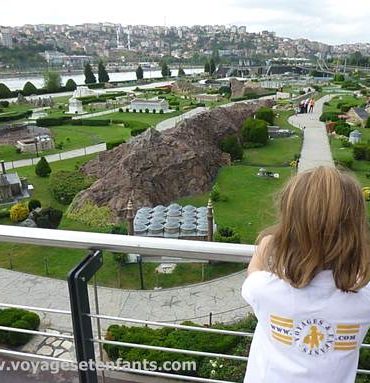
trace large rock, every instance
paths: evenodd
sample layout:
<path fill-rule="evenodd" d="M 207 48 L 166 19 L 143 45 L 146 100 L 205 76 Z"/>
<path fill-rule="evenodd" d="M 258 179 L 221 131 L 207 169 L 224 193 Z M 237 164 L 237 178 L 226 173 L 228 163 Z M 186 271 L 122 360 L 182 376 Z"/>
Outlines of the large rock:
<path fill-rule="evenodd" d="M 89 201 L 100 206 L 108 205 L 116 216 L 123 216 L 129 198 L 131 197 L 135 207 L 168 204 L 178 198 L 208 191 L 210 188 L 219 168 L 230 163 L 229 155 L 222 152 L 219 148 L 219 143 L 225 136 L 238 132 L 245 118 L 252 115 L 264 102 L 245 104 L 236 104 L 230 107 L 222 107 L 208 111 L 185 120 L 181 122 L 174 128 L 161 132 L 151 129 L 114 149 L 100 154 L 97 158 L 87 163 L 82 169 L 87 174 L 99 178 L 91 187 L 83 191 L 75 198 L 71 210 L 78 208 Z"/>

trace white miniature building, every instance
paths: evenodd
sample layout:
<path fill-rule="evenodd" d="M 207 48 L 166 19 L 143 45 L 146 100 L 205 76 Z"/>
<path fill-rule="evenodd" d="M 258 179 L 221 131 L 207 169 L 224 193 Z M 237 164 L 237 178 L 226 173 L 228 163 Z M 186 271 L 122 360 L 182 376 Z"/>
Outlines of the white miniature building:
<path fill-rule="evenodd" d="M 54 142 L 52 138 L 48 135 L 44 134 L 45 135 L 40 135 L 33 138 L 21 140 L 17 141 L 16 147 L 23 153 L 34 153 L 41 152 L 41 151 L 54 149 Z"/>
<path fill-rule="evenodd" d="M 97 92 L 93 91 L 95 90 L 90 89 L 86 86 L 78 86 L 76 90 L 73 93 L 73 98 L 77 98 L 84 97 L 88 96 L 97 95 Z"/>
<path fill-rule="evenodd" d="M 130 104 L 130 109 L 133 110 L 139 111 L 140 110 L 144 111 L 147 109 L 151 112 L 154 110 L 159 113 L 161 109 L 164 112 L 168 111 L 169 105 L 166 99 L 153 99 L 149 100 L 136 98 L 137 99 L 132 100 Z"/>
<path fill-rule="evenodd" d="M 84 112 L 83 108 L 82 101 L 72 97 L 73 98 L 69 99 L 69 114 L 83 114 Z"/>
<path fill-rule="evenodd" d="M 349 136 L 349 142 L 352 144 L 356 144 L 360 142 L 361 142 L 362 134 L 362 133 L 357 130 L 355 130 L 351 132 Z"/>

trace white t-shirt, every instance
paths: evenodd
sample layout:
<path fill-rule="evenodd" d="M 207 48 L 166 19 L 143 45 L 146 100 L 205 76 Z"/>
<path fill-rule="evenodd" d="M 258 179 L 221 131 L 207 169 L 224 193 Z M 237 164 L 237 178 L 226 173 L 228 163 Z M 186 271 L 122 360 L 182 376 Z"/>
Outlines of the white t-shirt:
<path fill-rule="evenodd" d="M 345 293 L 336 288 L 331 271 L 323 271 L 317 274 L 306 288 L 296 289 L 275 275 L 265 271 L 257 271 L 250 274 L 244 283 L 242 289 L 242 296 L 252 307 L 258 319 L 258 323 L 251 346 L 246 375 L 243 383 L 354 383 L 359 355 L 359 346 L 362 342 L 370 325 L 370 285 L 363 288 L 357 293 Z"/>

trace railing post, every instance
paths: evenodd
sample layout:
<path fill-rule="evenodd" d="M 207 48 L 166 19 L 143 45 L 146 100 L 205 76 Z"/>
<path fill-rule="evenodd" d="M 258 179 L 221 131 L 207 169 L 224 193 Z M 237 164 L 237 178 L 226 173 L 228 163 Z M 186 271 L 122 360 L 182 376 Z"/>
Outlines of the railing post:
<path fill-rule="evenodd" d="M 93 338 L 92 321 L 90 317 L 85 314 L 90 314 L 90 307 L 88 291 L 88 281 L 92 278 L 102 265 L 103 261 L 101 250 L 91 251 L 86 258 L 69 273 L 68 282 L 72 319 L 74 334 L 77 363 L 83 362 L 88 364 L 88 368 L 78 369 L 79 379 L 80 383 L 98 383 L 97 372 L 95 366 L 95 354 Z"/>

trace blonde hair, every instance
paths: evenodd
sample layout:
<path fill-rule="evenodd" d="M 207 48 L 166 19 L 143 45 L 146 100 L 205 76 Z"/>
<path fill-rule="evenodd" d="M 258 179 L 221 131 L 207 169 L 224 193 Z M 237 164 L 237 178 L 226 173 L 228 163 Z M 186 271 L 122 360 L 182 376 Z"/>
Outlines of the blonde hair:
<path fill-rule="evenodd" d="M 364 197 L 360 186 L 350 175 L 341 173 L 335 168 L 323 166 L 304 172 L 292 178 L 286 185 L 281 194 L 279 210 L 279 223 L 268 232 L 273 235 L 266 248 L 266 254 L 269 254 L 267 269 L 290 283 L 293 287 L 302 288 L 309 284 L 316 274 L 322 270 L 329 269 L 333 271 L 333 275 L 337 288 L 343 291 L 356 291 L 367 284 L 370 280 L 369 231 L 366 214 Z"/>

